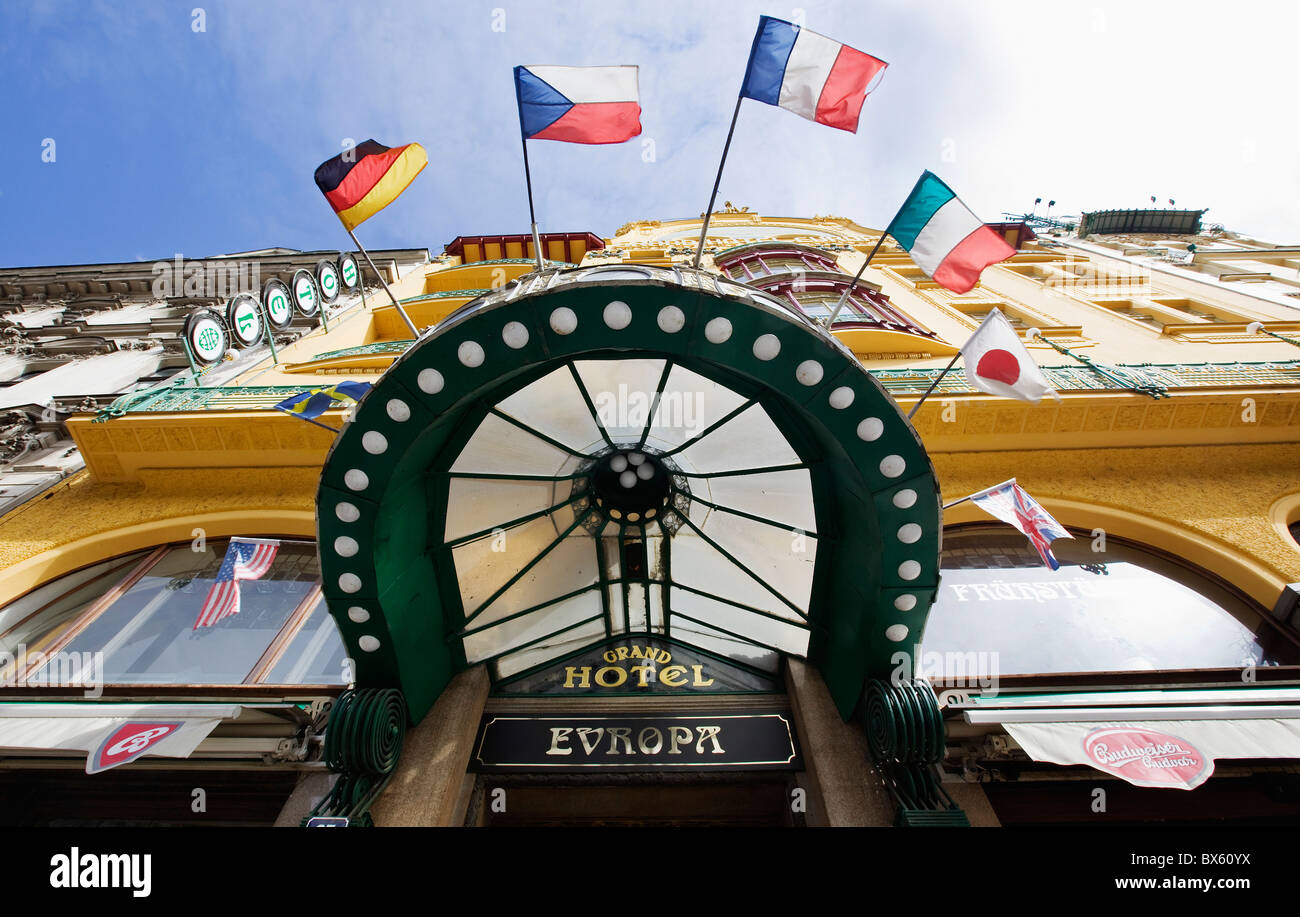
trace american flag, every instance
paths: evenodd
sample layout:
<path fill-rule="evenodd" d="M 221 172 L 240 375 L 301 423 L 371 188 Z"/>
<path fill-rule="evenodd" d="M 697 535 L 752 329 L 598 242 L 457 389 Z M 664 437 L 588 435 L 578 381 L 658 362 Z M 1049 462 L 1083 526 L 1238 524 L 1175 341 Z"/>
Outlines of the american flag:
<path fill-rule="evenodd" d="M 206 597 L 193 629 L 214 625 L 221 620 L 240 611 L 239 581 L 244 580 L 258 580 L 269 571 L 277 554 L 280 541 L 274 540 L 232 538 L 215 580 Z"/>
<path fill-rule="evenodd" d="M 1045 564 L 1053 570 L 1059 569 L 1059 563 L 1051 551 L 1051 542 L 1058 538 L 1073 538 L 1070 534 L 1028 494 L 1016 483 L 1015 478 L 984 491 L 973 495 L 969 498 L 987 512 L 999 519 L 1014 526 L 1027 536 Z"/>

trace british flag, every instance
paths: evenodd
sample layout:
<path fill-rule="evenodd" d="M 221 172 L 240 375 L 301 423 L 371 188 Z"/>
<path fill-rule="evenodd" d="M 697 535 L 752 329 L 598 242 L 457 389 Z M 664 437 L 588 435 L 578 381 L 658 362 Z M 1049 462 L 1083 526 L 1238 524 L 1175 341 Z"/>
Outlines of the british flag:
<path fill-rule="evenodd" d="M 212 626 L 223 619 L 240 611 L 239 581 L 244 580 L 258 580 L 269 571 L 277 554 L 280 542 L 276 540 L 237 538 L 232 538 L 215 580 L 206 597 L 193 628 Z"/>
<path fill-rule="evenodd" d="M 1015 527 L 1028 537 L 1045 564 L 1053 570 L 1059 569 L 1059 563 L 1051 552 L 1051 544 L 1054 539 L 1072 537 L 1067 531 L 1012 479 L 997 486 L 971 496 L 971 500 L 991 515 Z"/>

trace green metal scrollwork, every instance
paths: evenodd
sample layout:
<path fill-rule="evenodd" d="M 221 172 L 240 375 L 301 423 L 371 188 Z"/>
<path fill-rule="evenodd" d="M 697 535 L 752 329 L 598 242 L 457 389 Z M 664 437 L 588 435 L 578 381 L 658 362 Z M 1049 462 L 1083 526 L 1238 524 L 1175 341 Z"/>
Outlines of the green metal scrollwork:
<path fill-rule="evenodd" d="M 388 782 L 396 768 L 403 747 L 406 719 L 406 704 L 401 692 L 394 689 L 349 689 L 338 698 L 330 712 L 325 738 L 325 759 L 331 771 L 339 775 L 332 789 L 302 822 L 320 816 L 349 818 L 349 826 L 366 827 L 374 826 L 369 810 Z"/>
<path fill-rule="evenodd" d="M 946 734 L 937 699 L 928 683 L 921 680 L 892 684 L 879 680 L 868 682 L 864 710 L 864 725 L 869 744 L 878 769 L 898 806 L 895 826 L 968 826 L 965 814 L 944 791 L 936 776 L 936 766 L 944 757 Z"/>

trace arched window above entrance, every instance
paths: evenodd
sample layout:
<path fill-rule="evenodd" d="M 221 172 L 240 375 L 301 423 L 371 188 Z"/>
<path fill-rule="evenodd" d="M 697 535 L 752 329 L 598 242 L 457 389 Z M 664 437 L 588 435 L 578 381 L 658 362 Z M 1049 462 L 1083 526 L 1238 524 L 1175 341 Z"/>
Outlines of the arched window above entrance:
<path fill-rule="evenodd" d="M 981 675 L 1220 668 L 1288 664 L 1300 661 L 1300 651 L 1265 619 L 1263 610 L 1208 574 L 1151 549 L 1107 536 L 1103 551 L 1094 551 L 1095 540 L 1086 533 L 1054 541 L 1052 549 L 1061 566 L 1057 572 L 1047 568 L 1021 533 L 994 526 L 977 525 L 945 530 L 942 558 L 942 583 L 922 642 L 919 672 L 953 678 L 946 660 L 958 659 Z"/>

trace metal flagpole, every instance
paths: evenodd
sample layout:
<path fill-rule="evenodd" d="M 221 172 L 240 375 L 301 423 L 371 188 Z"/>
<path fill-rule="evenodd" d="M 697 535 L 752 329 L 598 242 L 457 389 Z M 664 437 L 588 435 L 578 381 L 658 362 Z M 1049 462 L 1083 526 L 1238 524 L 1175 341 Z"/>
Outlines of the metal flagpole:
<path fill-rule="evenodd" d="M 192 374 L 196 384 L 200 375 L 200 371 L 198 367 L 188 340 L 188 336 L 184 332 L 181 336 L 184 347 L 190 366 Z"/>
<path fill-rule="evenodd" d="M 924 402 L 936 388 L 940 382 L 953 367 L 962 354 L 960 348 L 950 362 L 938 376 L 933 381 L 918 401 L 912 408 L 907 415 L 909 420 L 915 415 Z"/>
<path fill-rule="evenodd" d="M 884 239 L 889 233 L 888 226 L 883 232 L 839 300 L 827 322 L 827 329 L 831 327 L 847 300 L 852 291 L 863 275 L 866 268 L 883 243 Z"/>
<path fill-rule="evenodd" d="M 329 426 L 314 419 L 302 416 L 283 409 L 279 409 L 283 413 L 296 418 L 323 428 L 337 434 L 341 432 L 341 430 Z"/>
<path fill-rule="evenodd" d="M 1009 483 L 1013 483 L 1017 479 L 1013 478 L 990 487 L 980 490 L 954 501 L 950 503 L 943 504 L 941 509 L 947 509 L 968 501 L 972 501 L 975 497 L 983 495 L 1004 486 Z"/>
<path fill-rule="evenodd" d="M 353 230 L 349 228 L 348 233 L 380 281 L 393 303 L 399 314 L 415 339 L 419 337 L 419 332 L 388 286 L 386 281 L 378 270 L 370 256 L 354 234 Z"/>
<path fill-rule="evenodd" d="M 1300 347 L 1300 340 L 1287 337 L 1269 330 L 1265 328 L 1262 322 L 1252 322 L 1247 327 L 1246 332 L 1252 334 L 1264 334 L 1283 341 L 1298 347 Z"/>
<path fill-rule="evenodd" d="M 1158 400 L 1164 397 L 1169 397 L 1167 391 L 1163 386 L 1120 378 L 1086 356 L 1078 354 L 1042 335 L 1040 330 L 1032 327 L 1027 333 L 1031 337 L 1041 341 L 1055 350 L 1076 360 L 1097 374 L 1117 384 L 1122 388 L 1130 389 L 1138 393 L 1147 395 Z"/>
<path fill-rule="evenodd" d="M 743 95 L 738 95 L 737 101 L 724 146 L 721 159 L 708 205 L 703 216 L 703 222 L 693 267 L 699 269 L 714 206 L 718 192 L 722 175 L 738 116 Z"/>
<path fill-rule="evenodd" d="M 544 270 L 541 244 L 535 214 L 526 138 L 521 135 L 521 142 L 523 149 L 523 156 L 532 235 L 538 271 Z"/>
<path fill-rule="evenodd" d="M 364 276 L 358 276 L 358 284 L 361 301 L 362 310 L 364 311 L 366 303 L 365 304 L 364 287 Z M 358 268 L 358 272 L 360 275 L 360 271 Z"/>

